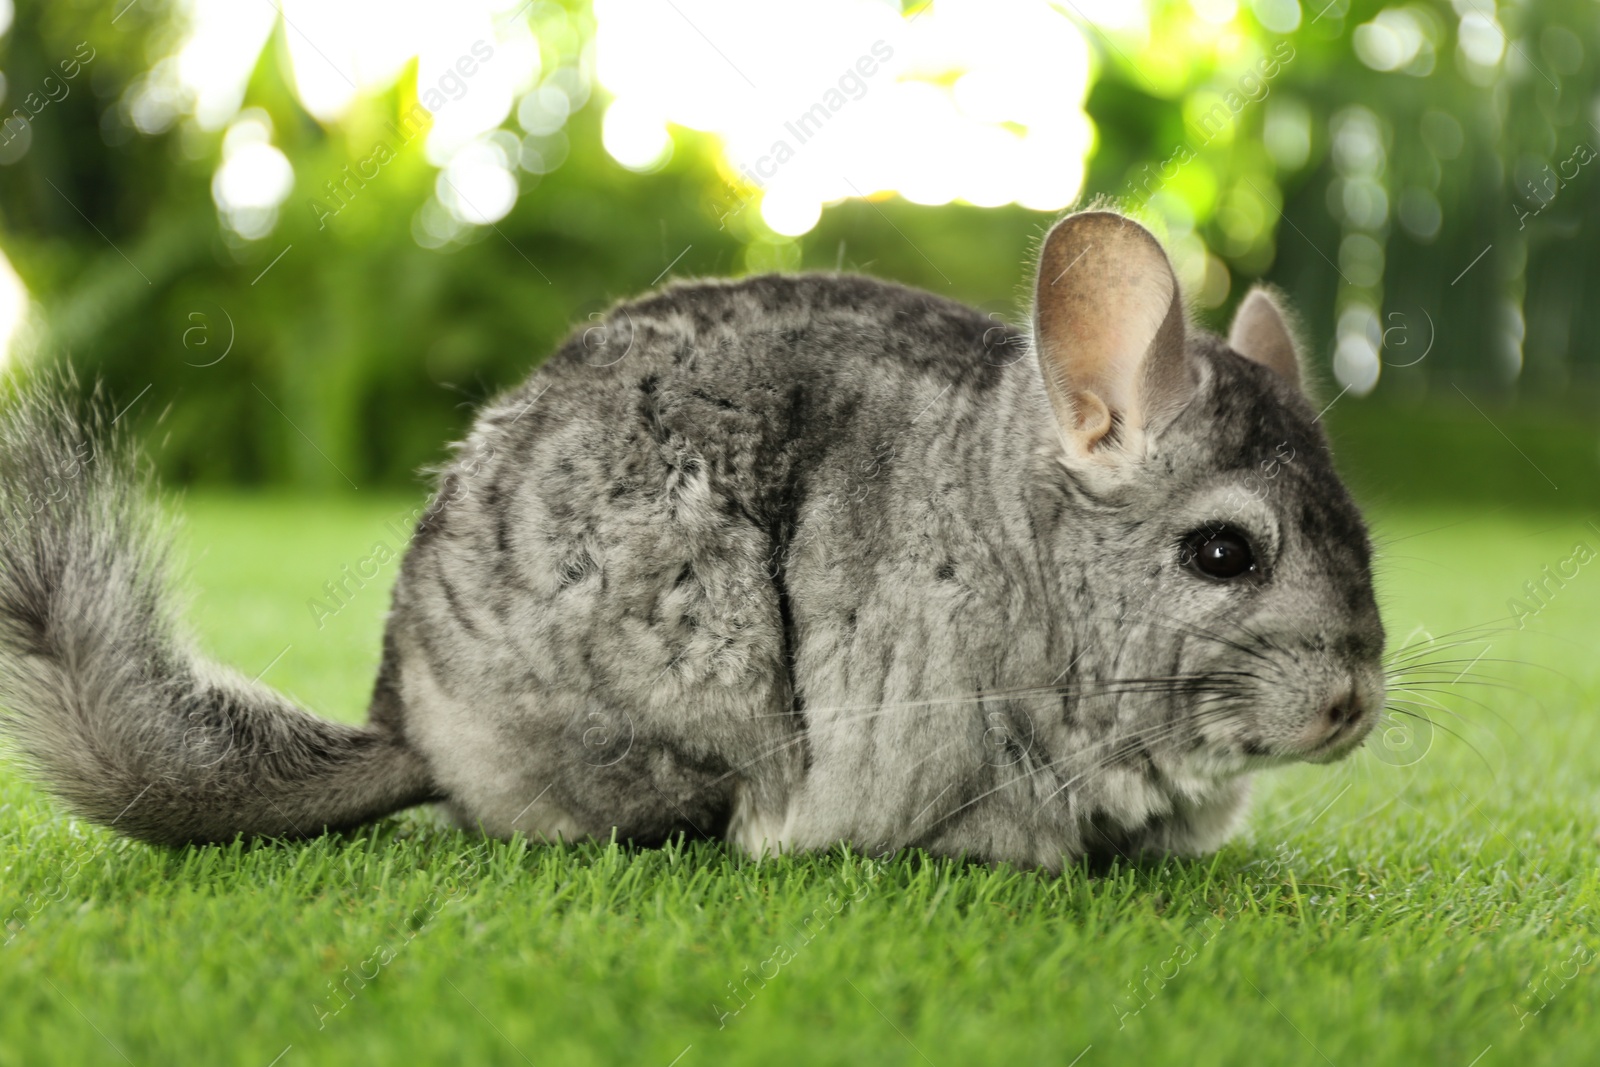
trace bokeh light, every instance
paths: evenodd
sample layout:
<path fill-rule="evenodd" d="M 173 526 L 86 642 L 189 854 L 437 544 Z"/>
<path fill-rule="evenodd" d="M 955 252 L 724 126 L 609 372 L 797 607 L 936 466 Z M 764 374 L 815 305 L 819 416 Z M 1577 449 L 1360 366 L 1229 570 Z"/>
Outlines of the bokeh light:
<path fill-rule="evenodd" d="M 228 128 L 222 144 L 222 162 L 212 178 L 212 195 L 225 224 L 243 238 L 254 240 L 270 232 L 277 219 L 277 210 L 293 189 L 294 172 L 288 159 L 281 150 L 271 144 L 272 123 L 265 111 L 253 108 L 242 113 Z"/>
<path fill-rule="evenodd" d="M 1064 209 L 1079 195 L 1093 131 L 1082 105 L 1090 74 L 1090 50 L 1072 20 L 1038 0 L 946 0 L 911 15 L 878 0 L 827 0 L 811 5 L 700 0 L 661 4 L 645 0 L 600 0 L 596 3 L 598 80 L 615 98 L 606 115 L 606 148 L 626 167 L 646 170 L 666 155 L 669 124 L 718 135 L 730 166 L 745 182 L 762 190 L 761 218 L 775 233 L 796 237 L 814 227 L 824 204 L 881 193 L 897 193 L 914 203 L 936 205 L 958 200 L 986 207 L 1014 203 L 1045 211 Z"/>
<path fill-rule="evenodd" d="M 1019 205 L 1042 211 L 1063 210 L 1079 196 L 1095 132 L 1082 107 L 1091 73 L 1091 52 L 1074 18 L 1086 17 L 1125 34 L 1148 34 L 1147 18 L 1139 4 L 1093 3 L 1088 16 L 1037 0 L 945 0 L 906 15 L 889 0 L 825 0 L 802 6 L 767 0 L 597 0 L 595 45 L 572 65 L 546 73 L 527 4 L 506 0 L 384 4 L 374 0 L 295 0 L 239 7 L 229 0 L 187 0 L 187 29 L 177 48 L 130 88 L 124 104 L 129 123 L 145 134 L 161 133 L 189 114 L 202 130 L 222 130 L 235 120 L 261 49 L 281 35 L 297 99 L 310 115 L 328 126 L 341 123 L 359 98 L 388 90 L 413 61 L 416 99 L 432 114 L 425 157 L 441 170 L 438 202 L 458 224 L 479 225 L 502 217 L 516 199 L 515 169 L 548 174 L 565 156 L 564 124 L 588 98 L 594 76 L 608 95 L 602 126 L 603 146 L 621 166 L 641 173 L 661 168 L 673 158 L 673 127 L 715 134 L 727 171 L 760 196 L 759 217 L 771 233 L 794 238 L 816 226 L 824 206 L 852 197 L 897 194 L 917 204 Z M 215 184 L 218 203 L 236 232 L 257 237 L 271 228 L 282 155 L 263 141 L 226 159 Z M 499 164 L 483 138 L 513 117 L 529 138 Z M 1214 0 L 1196 13 L 1220 24 L 1239 16 L 1234 0 Z M 564 12 L 541 7 L 540 34 L 570 36 Z"/>

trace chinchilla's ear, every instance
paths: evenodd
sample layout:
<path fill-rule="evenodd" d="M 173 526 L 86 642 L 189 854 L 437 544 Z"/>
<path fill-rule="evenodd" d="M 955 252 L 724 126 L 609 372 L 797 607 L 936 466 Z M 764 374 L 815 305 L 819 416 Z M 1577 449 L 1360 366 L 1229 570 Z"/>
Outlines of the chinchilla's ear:
<path fill-rule="evenodd" d="M 1138 223 L 1112 212 L 1088 211 L 1065 218 L 1046 236 L 1040 257 L 1034 308 L 1035 348 L 1069 461 L 1119 466 L 1142 459 L 1146 438 L 1159 432 L 1194 394 L 1198 375 L 1186 352 L 1184 316 L 1177 279 L 1158 240 Z"/>
<path fill-rule="evenodd" d="M 1268 288 L 1257 285 L 1248 293 L 1237 309 L 1228 336 L 1229 346 L 1239 354 L 1274 371 L 1298 389 L 1302 383 L 1298 349 L 1281 296 Z"/>

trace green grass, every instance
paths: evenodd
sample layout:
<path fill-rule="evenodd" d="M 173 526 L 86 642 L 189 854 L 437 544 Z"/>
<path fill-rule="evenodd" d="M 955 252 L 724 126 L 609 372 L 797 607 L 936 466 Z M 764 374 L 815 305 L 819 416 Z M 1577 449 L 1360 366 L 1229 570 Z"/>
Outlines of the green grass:
<path fill-rule="evenodd" d="M 884 863 L 840 854 L 754 864 L 709 844 L 657 851 L 480 842 L 413 812 L 361 833 L 306 843 L 164 851 L 126 842 L 70 818 L 9 772 L 0 778 L 0 899 L 11 939 L 0 951 L 0 1064 L 211 1064 L 255 1067 L 361 1063 L 630 1064 L 855 1064 L 1078 1063 L 1535 1065 L 1590 1062 L 1600 1040 L 1596 868 L 1600 770 L 1597 561 L 1582 570 L 1523 631 L 1500 632 L 1480 665 L 1509 688 L 1458 687 L 1431 745 L 1417 762 L 1397 767 L 1372 746 L 1341 766 L 1298 768 L 1263 777 L 1246 831 L 1210 860 L 1056 877 L 903 856 Z M 383 523 L 414 503 L 196 497 L 187 501 L 197 629 L 212 652 L 334 717 L 359 719 L 371 683 L 391 566 L 320 628 L 307 601 L 391 533 Z M 1385 612 L 1394 641 L 1502 619 L 1524 582 L 1600 533 L 1577 518 L 1438 510 L 1380 514 Z M 754 990 L 731 1015 L 730 983 Z"/>

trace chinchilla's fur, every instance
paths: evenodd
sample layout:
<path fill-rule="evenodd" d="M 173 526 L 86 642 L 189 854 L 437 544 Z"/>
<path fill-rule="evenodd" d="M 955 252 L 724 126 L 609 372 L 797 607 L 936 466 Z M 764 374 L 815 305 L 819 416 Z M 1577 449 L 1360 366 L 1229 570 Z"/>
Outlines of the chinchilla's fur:
<path fill-rule="evenodd" d="M 680 284 L 614 310 L 603 324 L 571 339 L 522 386 L 487 406 L 445 472 L 402 566 L 367 727 L 336 726 L 196 654 L 182 637 L 165 593 L 165 532 L 144 505 L 145 482 L 97 425 L 45 390 L 23 395 L 0 425 L 0 722 L 44 783 L 84 815 L 141 839 L 170 844 L 312 834 L 432 800 L 490 834 L 659 841 L 681 832 L 727 838 L 750 850 L 905 847 L 1054 868 L 1085 854 L 1204 851 L 1223 840 L 1245 798 L 1248 772 L 1294 759 L 1333 760 L 1359 744 L 1382 705 L 1381 644 L 1364 524 L 1334 472 L 1275 299 L 1259 291 L 1245 302 L 1228 342 L 1187 326 L 1168 260 L 1145 230 L 1114 214 L 1090 211 L 1063 221 L 1043 244 L 1032 331 L 1016 331 L 956 303 L 884 282 L 852 276 L 775 276 Z M 1249 547 L 1254 565 L 1238 577 L 1210 577 L 1198 561 L 1217 530 Z"/>

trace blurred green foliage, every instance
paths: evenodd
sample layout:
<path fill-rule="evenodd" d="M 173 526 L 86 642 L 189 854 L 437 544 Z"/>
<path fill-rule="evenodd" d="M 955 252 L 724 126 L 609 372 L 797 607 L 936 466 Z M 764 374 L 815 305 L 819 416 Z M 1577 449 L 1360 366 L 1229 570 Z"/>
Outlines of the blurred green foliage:
<path fill-rule="evenodd" d="M 297 182 L 271 234 L 249 242 L 221 226 L 210 189 L 222 138 L 184 119 L 151 136 L 129 122 L 129 89 L 174 48 L 183 28 L 179 4 L 30 0 L 0 43 L 8 108 L 87 44 L 93 51 L 66 96 L 32 121 L 25 152 L 0 147 L 0 241 L 37 303 L 35 349 L 104 378 L 155 444 L 168 476 L 187 481 L 277 482 L 328 488 L 406 483 L 466 426 L 472 404 L 520 379 L 574 326 L 664 277 L 793 268 L 861 270 L 905 280 L 1014 319 L 1024 311 L 1029 249 L 1052 216 L 1019 208 L 921 207 L 893 198 L 830 206 L 813 232 L 793 241 L 764 229 L 753 206 L 722 218 L 741 191 L 728 185 L 712 138 L 679 129 L 671 162 L 651 174 L 632 173 L 612 161 L 599 140 L 605 93 L 598 88 L 565 125 L 566 161 L 547 175 L 518 172 L 522 192 L 509 216 L 432 251 L 417 244 L 414 223 L 437 178 L 416 139 L 330 218 L 311 202 L 361 160 L 414 103 L 413 75 L 326 127 L 302 110 L 288 77 L 287 29 L 279 22 L 251 77 L 245 104 L 266 110 Z M 1217 328 L 1251 281 L 1263 276 L 1289 291 L 1324 369 L 1344 334 L 1363 331 L 1379 346 L 1385 369 L 1372 397 L 1341 399 L 1353 426 L 1456 426 L 1497 441 L 1489 420 L 1512 398 L 1560 406 L 1564 454 L 1579 484 L 1595 482 L 1591 405 L 1600 359 L 1581 339 L 1595 332 L 1600 279 L 1600 207 L 1590 166 L 1555 188 L 1547 178 L 1600 134 L 1595 125 L 1600 24 L 1591 0 L 1387 4 L 1349 0 L 1298 5 L 1298 27 L 1279 34 L 1293 0 L 1244 4 L 1226 38 L 1196 38 L 1197 16 L 1186 2 L 1157 3 L 1145 38 L 1083 26 L 1099 60 L 1086 107 L 1098 130 L 1083 196 L 1115 198 L 1199 256 L 1199 315 Z M 518 14 L 533 21 L 549 70 L 580 61 L 594 22 L 586 3 L 540 1 Z M 1503 26 L 1502 58 L 1476 66 L 1459 38 Z M 1406 415 L 1426 400 L 1448 405 L 1444 423 Z M 1420 451 L 1401 447 L 1388 461 L 1402 469 Z M 1543 489 L 1532 469 L 1505 476 Z M 1494 13 L 1498 22 L 1469 25 L 1474 11 Z"/>

